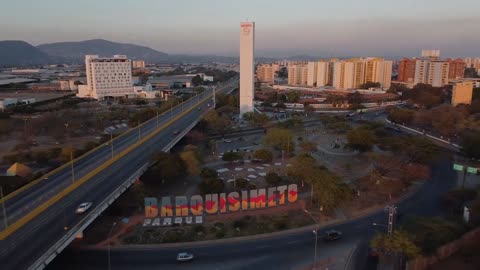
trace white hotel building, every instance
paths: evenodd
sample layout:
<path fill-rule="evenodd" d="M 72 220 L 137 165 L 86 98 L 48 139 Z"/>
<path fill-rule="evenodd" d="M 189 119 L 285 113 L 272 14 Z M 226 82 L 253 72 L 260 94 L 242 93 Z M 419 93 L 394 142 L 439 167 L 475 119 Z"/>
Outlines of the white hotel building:
<path fill-rule="evenodd" d="M 132 76 L 132 65 L 130 60 L 124 55 L 116 55 L 111 58 L 101 58 L 97 55 L 86 55 L 85 58 L 86 73 L 87 79 L 87 85 L 80 85 L 78 91 L 78 96 L 97 99 L 103 99 L 107 97 L 125 97 L 134 96 Z"/>

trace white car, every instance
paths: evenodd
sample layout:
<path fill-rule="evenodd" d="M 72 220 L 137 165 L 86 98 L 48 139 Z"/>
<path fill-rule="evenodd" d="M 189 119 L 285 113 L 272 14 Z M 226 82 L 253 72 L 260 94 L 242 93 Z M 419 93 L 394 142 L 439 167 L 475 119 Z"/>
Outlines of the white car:
<path fill-rule="evenodd" d="M 90 202 L 85 202 L 81 204 L 77 207 L 77 208 L 75 212 L 78 214 L 86 212 L 92 205 L 92 203 Z"/>
<path fill-rule="evenodd" d="M 223 139 L 223 142 L 227 143 L 231 143 L 233 141 L 229 139 Z"/>
<path fill-rule="evenodd" d="M 180 262 L 184 262 L 193 260 L 194 256 L 194 255 L 190 253 L 183 252 L 178 254 L 177 255 L 177 261 Z"/>

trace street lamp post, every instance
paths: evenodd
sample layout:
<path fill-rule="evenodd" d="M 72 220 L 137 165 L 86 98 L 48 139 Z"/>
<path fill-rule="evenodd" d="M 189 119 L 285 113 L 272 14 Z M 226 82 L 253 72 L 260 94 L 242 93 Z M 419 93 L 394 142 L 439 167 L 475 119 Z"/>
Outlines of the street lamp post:
<path fill-rule="evenodd" d="M 142 139 L 141 138 L 141 133 L 140 120 L 137 121 L 138 133 L 138 140 Z"/>
<path fill-rule="evenodd" d="M 2 208 L 4 223 L 5 228 L 3 229 L 7 229 L 8 225 L 7 213 L 6 212 L 6 207 L 5 205 L 6 201 L 4 200 L 3 187 L 4 186 L 0 185 L 0 198 L 2 201 Z"/>
<path fill-rule="evenodd" d="M 317 221 L 310 212 L 306 209 L 304 209 L 304 212 L 308 214 L 312 219 L 315 223 L 316 224 L 316 228 L 313 231 L 313 232 L 315 235 L 315 242 L 314 255 L 314 259 L 313 268 L 311 269 L 315 270 L 316 269 L 317 259 L 317 251 L 318 233 L 318 223 Z"/>
<path fill-rule="evenodd" d="M 111 157 L 113 160 L 114 155 L 113 140 L 113 134 L 114 133 L 110 132 L 110 137 L 111 153 Z"/>
<path fill-rule="evenodd" d="M 158 129 L 159 121 L 159 113 L 158 111 L 157 111 L 156 115 L 157 113 L 156 120 L 156 126 Z"/>
<path fill-rule="evenodd" d="M 73 147 L 70 142 L 70 159 L 71 169 L 72 185 L 75 181 L 74 165 L 73 152 Z M 68 131 L 69 124 L 68 123 L 64 123 L 66 136 L 67 136 L 67 140 L 69 140 Z"/>
<path fill-rule="evenodd" d="M 116 222 L 113 222 L 113 223 L 109 232 L 107 239 L 108 242 L 109 240 L 108 247 L 108 270 L 111 270 L 111 255 L 110 257 L 111 241 L 110 243 L 109 239 L 114 227 L 116 226 Z"/>

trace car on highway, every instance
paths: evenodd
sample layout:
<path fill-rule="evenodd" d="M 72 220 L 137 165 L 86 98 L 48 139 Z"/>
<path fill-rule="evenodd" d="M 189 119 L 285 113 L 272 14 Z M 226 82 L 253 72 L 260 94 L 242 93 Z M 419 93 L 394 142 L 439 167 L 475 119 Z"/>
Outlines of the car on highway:
<path fill-rule="evenodd" d="M 222 138 L 223 142 L 227 143 L 231 143 L 233 141 L 229 139 L 223 139 Z"/>
<path fill-rule="evenodd" d="M 199 110 L 201 110 L 201 107 L 196 108 Z"/>
<path fill-rule="evenodd" d="M 207 104 L 208 107 L 212 106 L 209 104 L 211 103 Z"/>
<path fill-rule="evenodd" d="M 92 203 L 90 202 L 85 202 L 81 204 L 77 207 L 77 208 L 75 212 L 78 214 L 84 213 L 89 210 L 90 207 L 91 209 Z"/>
<path fill-rule="evenodd" d="M 194 255 L 190 253 L 184 252 L 180 253 L 178 253 L 177 256 L 177 261 L 179 262 L 183 262 L 190 261 L 194 259 Z"/>
<path fill-rule="evenodd" d="M 180 133 L 180 130 L 177 130 L 173 131 L 173 134 L 176 135 Z"/>
<path fill-rule="evenodd" d="M 331 231 L 326 231 L 324 236 L 323 239 L 327 241 L 332 241 L 340 239 L 342 237 L 342 233 L 340 231 L 334 230 L 329 230 Z"/>

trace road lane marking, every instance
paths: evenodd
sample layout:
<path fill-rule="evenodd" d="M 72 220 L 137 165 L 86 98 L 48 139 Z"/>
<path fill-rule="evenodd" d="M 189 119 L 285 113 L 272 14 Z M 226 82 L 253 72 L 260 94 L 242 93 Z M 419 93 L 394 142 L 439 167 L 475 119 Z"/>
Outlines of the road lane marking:
<path fill-rule="evenodd" d="M 3 240 L 23 226 L 44 211 L 49 207 L 67 195 L 72 192 L 99 173 L 131 152 L 142 144 L 151 139 L 159 133 L 195 109 L 193 105 L 190 108 L 186 109 L 182 112 L 171 119 L 154 131 L 128 147 L 113 158 L 109 160 L 85 175 L 75 182 L 30 212 L 26 215 L 16 221 L 7 228 L 0 232 L 0 240 Z M 211 98 L 210 95 L 198 102 L 202 103 Z"/>

